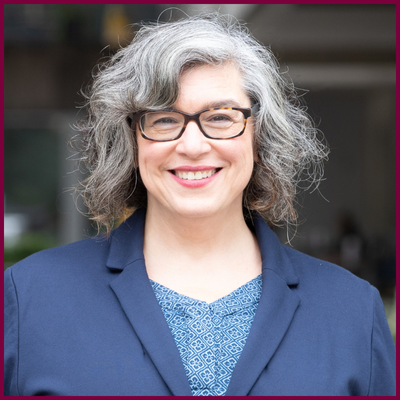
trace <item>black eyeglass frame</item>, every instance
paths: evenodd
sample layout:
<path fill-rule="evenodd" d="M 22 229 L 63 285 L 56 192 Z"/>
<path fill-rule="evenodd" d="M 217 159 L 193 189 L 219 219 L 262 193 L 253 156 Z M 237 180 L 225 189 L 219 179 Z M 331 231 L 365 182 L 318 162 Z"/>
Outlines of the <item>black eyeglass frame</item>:
<path fill-rule="evenodd" d="M 190 121 L 195 121 L 203 135 L 209 139 L 218 140 L 225 140 L 234 138 L 239 136 L 243 134 L 246 128 L 248 118 L 253 115 L 259 111 L 259 104 L 257 103 L 250 108 L 226 107 L 212 108 L 206 109 L 194 114 L 185 113 L 181 111 L 169 109 L 165 110 L 148 110 L 130 114 L 129 117 L 131 120 L 131 128 L 134 123 L 138 123 L 139 129 L 142 137 L 148 140 L 158 142 L 164 142 L 178 140 L 183 134 L 187 126 Z M 219 110 L 234 110 L 242 112 L 245 118 L 244 123 L 243 129 L 239 133 L 229 137 L 223 138 L 215 138 L 208 135 L 203 129 L 200 122 L 200 115 L 205 112 L 210 111 L 216 111 Z M 157 112 L 157 111 L 174 112 L 183 115 L 185 119 L 184 124 L 181 131 L 175 138 L 169 139 L 154 139 L 150 138 L 144 133 L 141 121 L 143 116 L 148 113 Z"/>

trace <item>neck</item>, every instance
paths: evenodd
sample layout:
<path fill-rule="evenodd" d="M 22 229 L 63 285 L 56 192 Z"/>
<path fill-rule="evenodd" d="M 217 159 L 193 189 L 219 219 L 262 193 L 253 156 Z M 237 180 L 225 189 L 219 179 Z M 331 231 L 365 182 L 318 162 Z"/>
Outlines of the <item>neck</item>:
<path fill-rule="evenodd" d="M 199 218 L 190 218 L 166 212 L 159 213 L 156 209 L 149 207 L 146 216 L 144 243 L 144 252 L 148 274 L 151 279 L 181 293 L 191 297 L 209 300 L 220 298 L 260 274 L 261 270 L 261 260 L 256 239 L 247 226 L 241 208 L 235 212 L 220 212 L 216 215 Z"/>
<path fill-rule="evenodd" d="M 160 212 L 153 208 L 149 208 L 146 213 L 145 234 L 145 239 L 149 244 L 156 240 L 158 244 L 164 244 L 166 247 L 179 249 L 180 252 L 191 253 L 197 249 L 207 249 L 208 252 L 226 247 L 226 246 L 251 233 L 246 223 L 241 209 L 235 212 L 229 211 L 205 217 L 190 217 L 182 216 L 164 211 Z"/>

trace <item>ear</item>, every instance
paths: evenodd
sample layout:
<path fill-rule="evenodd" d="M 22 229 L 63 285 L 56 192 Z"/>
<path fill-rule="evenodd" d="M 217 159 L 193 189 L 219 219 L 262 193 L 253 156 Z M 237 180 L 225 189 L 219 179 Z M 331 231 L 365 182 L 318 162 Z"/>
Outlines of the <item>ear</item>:
<path fill-rule="evenodd" d="M 256 163 L 260 161 L 258 154 L 258 153 L 257 149 L 254 149 L 253 154 L 254 163 L 255 161 Z"/>

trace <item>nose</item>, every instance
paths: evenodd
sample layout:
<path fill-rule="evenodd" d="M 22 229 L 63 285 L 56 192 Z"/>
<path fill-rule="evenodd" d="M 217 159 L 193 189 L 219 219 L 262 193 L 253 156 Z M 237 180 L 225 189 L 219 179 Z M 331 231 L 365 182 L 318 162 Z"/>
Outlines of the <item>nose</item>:
<path fill-rule="evenodd" d="M 198 158 L 202 155 L 207 153 L 211 150 L 210 139 L 206 138 L 201 131 L 199 127 L 195 121 L 190 121 L 187 125 L 185 130 L 182 136 L 178 139 L 176 149 L 177 152 L 182 155 L 186 155 L 188 157 L 193 159 Z"/>

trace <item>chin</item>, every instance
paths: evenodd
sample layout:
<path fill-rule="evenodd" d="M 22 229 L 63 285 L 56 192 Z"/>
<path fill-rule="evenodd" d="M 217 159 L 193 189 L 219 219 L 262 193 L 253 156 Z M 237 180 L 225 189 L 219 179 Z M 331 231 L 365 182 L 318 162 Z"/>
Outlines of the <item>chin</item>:
<path fill-rule="evenodd" d="M 216 205 L 207 207 L 204 203 L 202 206 L 186 204 L 183 206 L 180 205 L 173 208 L 173 213 L 179 217 L 195 219 L 202 218 L 206 218 L 217 214 L 222 211 L 220 208 L 215 206 Z"/>
<path fill-rule="evenodd" d="M 177 218 L 194 219 L 207 218 L 219 215 L 233 215 L 237 212 L 242 213 L 242 194 L 240 193 L 236 196 L 219 190 L 218 193 L 211 193 L 200 195 L 199 194 L 190 196 L 186 195 L 172 195 L 159 197 L 148 195 L 148 210 L 154 210 L 157 214 L 162 215 L 168 214 Z"/>
<path fill-rule="evenodd" d="M 216 196 L 201 200 L 199 199 L 184 199 L 174 202 L 174 204 L 170 204 L 172 212 L 179 217 L 196 219 L 201 218 L 206 218 L 226 214 L 233 215 L 237 211 L 242 213 L 242 201 L 241 197 L 232 201 L 228 202 L 217 201 L 221 200 L 220 196 Z"/>

